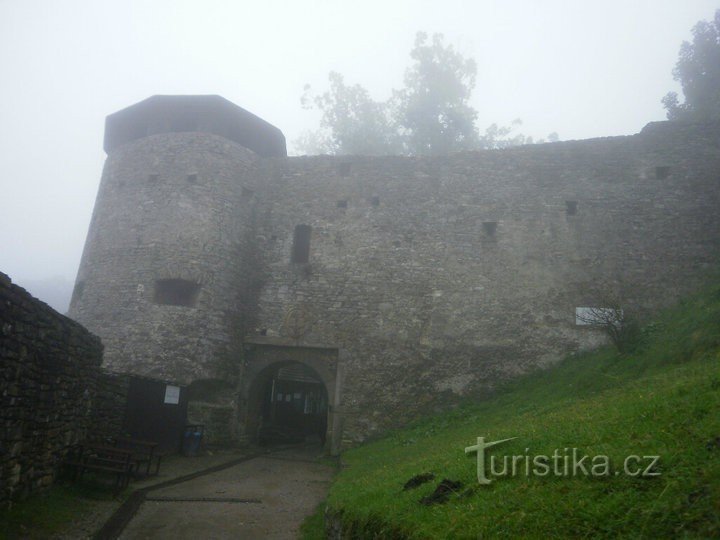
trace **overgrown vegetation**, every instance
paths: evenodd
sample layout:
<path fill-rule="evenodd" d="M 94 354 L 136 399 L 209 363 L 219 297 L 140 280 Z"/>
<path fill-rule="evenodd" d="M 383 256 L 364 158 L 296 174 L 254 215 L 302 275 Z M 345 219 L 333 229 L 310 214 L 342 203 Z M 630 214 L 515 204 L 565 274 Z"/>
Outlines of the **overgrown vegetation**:
<path fill-rule="evenodd" d="M 511 382 L 490 399 L 461 406 L 453 412 L 425 419 L 374 443 L 347 452 L 344 457 L 347 467 L 337 476 L 326 503 L 350 537 L 468 538 L 493 537 L 719 537 L 720 527 L 720 285 L 673 308 L 640 331 L 630 352 L 623 354 L 612 348 L 570 357 L 555 367 Z M 620 470 L 627 455 L 660 455 L 654 476 L 634 477 L 622 474 L 598 477 L 524 476 L 494 478 L 490 486 L 477 483 L 475 455 L 466 456 L 464 450 L 481 436 L 489 441 L 517 437 L 489 451 L 488 455 L 551 455 L 555 449 L 576 448 L 584 455 L 609 457 L 614 468 Z M 418 501 L 432 493 L 443 478 L 462 482 L 463 487 L 443 504 L 423 505 Z M 321 534 L 320 512 L 305 524 L 304 533 L 308 539 Z M 421 473 L 434 473 L 434 479 L 413 489 L 402 490 L 408 480 Z"/>

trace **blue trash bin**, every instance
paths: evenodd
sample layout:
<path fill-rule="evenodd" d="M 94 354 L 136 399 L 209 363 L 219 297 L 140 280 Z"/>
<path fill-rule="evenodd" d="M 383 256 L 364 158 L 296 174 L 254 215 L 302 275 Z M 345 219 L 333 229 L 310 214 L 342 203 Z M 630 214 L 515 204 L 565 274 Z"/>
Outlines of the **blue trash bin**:
<path fill-rule="evenodd" d="M 196 456 L 199 452 L 204 432 L 204 425 L 187 425 L 184 431 L 182 445 L 182 453 L 186 456 Z"/>

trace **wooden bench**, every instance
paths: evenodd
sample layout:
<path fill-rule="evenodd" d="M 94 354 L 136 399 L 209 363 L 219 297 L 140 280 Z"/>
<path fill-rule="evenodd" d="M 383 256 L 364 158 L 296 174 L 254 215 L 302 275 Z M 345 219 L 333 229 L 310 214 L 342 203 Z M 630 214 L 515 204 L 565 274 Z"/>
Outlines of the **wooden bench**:
<path fill-rule="evenodd" d="M 74 469 L 73 480 L 81 480 L 83 475 L 87 471 L 92 471 L 110 474 L 115 476 L 115 487 L 119 490 L 128 486 L 133 469 L 132 452 L 111 446 L 92 444 L 80 444 L 75 446 L 69 454 L 64 464 Z"/>
<path fill-rule="evenodd" d="M 157 450 L 158 442 L 140 440 L 127 437 L 116 437 L 112 439 L 113 445 L 116 448 L 131 452 L 134 465 L 134 473 L 139 476 L 141 475 L 148 476 L 152 474 L 158 475 L 163 454 Z M 151 472 L 154 459 L 155 463 L 154 472 Z M 141 468 L 145 470 L 141 474 Z"/>

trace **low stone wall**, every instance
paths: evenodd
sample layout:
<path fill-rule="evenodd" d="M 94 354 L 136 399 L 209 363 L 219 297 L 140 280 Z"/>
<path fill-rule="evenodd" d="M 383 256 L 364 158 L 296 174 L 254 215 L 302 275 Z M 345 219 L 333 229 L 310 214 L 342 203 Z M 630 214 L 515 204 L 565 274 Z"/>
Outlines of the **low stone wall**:
<path fill-rule="evenodd" d="M 104 438 L 121 435 L 125 432 L 124 422 L 131 376 L 127 374 L 114 373 L 103 370 L 98 370 L 95 377 L 87 381 L 91 389 L 92 400 L 90 405 L 91 413 L 90 425 L 94 436 Z"/>
<path fill-rule="evenodd" d="M 79 324 L 60 314 L 11 282 L 7 275 L 0 273 L 0 503 L 21 498 L 51 485 L 70 446 L 90 435 L 104 436 L 117 433 L 122 423 L 127 387 L 127 378 L 106 373 L 101 370 L 103 347 L 101 341 Z"/>

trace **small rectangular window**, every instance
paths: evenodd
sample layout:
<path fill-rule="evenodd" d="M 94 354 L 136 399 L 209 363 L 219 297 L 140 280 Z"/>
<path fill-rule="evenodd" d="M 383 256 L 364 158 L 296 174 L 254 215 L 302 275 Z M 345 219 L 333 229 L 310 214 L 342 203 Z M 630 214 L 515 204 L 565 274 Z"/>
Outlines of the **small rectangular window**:
<path fill-rule="evenodd" d="M 309 262 L 309 251 L 310 245 L 311 227 L 307 225 L 296 225 L 294 232 L 291 260 L 292 263 L 302 264 Z"/>
<path fill-rule="evenodd" d="M 571 216 L 573 216 L 577 214 L 577 205 L 578 205 L 577 201 L 565 201 L 566 207 L 566 215 Z"/>
<path fill-rule="evenodd" d="M 192 281 L 181 279 L 161 279 L 156 281 L 155 286 L 154 300 L 157 304 L 190 307 L 194 307 L 197 301 L 200 289 L 200 284 Z"/>
<path fill-rule="evenodd" d="M 339 208 L 346 209 L 348 205 L 347 200 L 338 200 L 337 203 L 337 207 Z"/>
<path fill-rule="evenodd" d="M 494 236 L 495 233 L 497 228 L 497 222 L 483 222 L 483 229 L 486 235 L 489 236 Z"/>
<path fill-rule="evenodd" d="M 658 166 L 655 170 L 656 178 L 659 179 L 664 179 L 668 177 L 669 176 L 670 168 L 669 166 Z"/>

